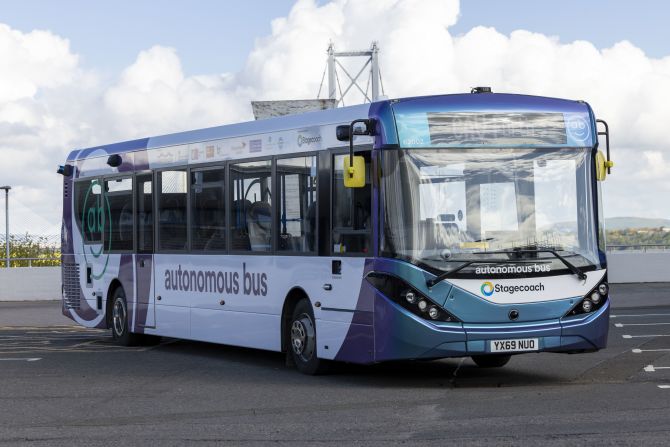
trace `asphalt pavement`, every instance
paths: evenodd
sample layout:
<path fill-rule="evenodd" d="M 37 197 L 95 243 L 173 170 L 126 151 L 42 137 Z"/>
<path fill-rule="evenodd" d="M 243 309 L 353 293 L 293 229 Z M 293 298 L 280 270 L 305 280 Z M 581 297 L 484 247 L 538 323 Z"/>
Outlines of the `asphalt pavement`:
<path fill-rule="evenodd" d="M 371 366 L 338 365 L 329 375 L 308 377 L 285 365 L 284 357 L 276 353 L 185 341 L 165 340 L 158 346 L 121 348 L 114 345 L 108 332 L 82 328 L 60 315 L 60 302 L 0 303 L 0 445 L 271 445 L 313 446 L 324 445 L 669 445 L 670 437 L 670 284 L 612 285 L 613 308 L 608 348 L 593 354 L 571 355 L 544 353 L 515 356 L 503 369 L 479 369 L 468 359 L 390 363 Z"/>

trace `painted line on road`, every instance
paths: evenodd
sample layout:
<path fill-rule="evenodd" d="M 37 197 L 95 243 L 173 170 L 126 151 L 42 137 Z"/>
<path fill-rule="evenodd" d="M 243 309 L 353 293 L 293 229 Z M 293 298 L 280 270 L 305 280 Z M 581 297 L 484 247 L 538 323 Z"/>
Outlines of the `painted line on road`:
<path fill-rule="evenodd" d="M 670 316 L 670 314 L 666 313 L 662 313 L 660 314 L 629 314 L 611 315 L 610 318 L 633 317 L 637 317 L 656 316 Z"/>
<path fill-rule="evenodd" d="M 615 323 L 615 327 L 620 328 L 624 327 L 625 326 L 647 326 L 666 325 L 670 325 L 670 322 L 661 322 L 659 323 L 625 323 L 627 324 L 619 323 Z"/>
<path fill-rule="evenodd" d="M 661 370 L 670 369 L 670 367 L 666 366 L 660 366 L 648 365 L 643 369 L 647 372 L 654 372 L 658 370 Z"/>
<path fill-rule="evenodd" d="M 659 337 L 669 337 L 670 335 L 670 334 L 656 334 L 652 335 L 622 335 L 622 338 L 627 339 L 636 338 L 640 338 Z"/>
<path fill-rule="evenodd" d="M 20 361 L 33 362 L 41 360 L 41 358 L 0 358 L 0 361 Z"/>
<path fill-rule="evenodd" d="M 642 349 L 636 348 L 631 350 L 633 351 L 631 352 L 638 354 L 644 352 L 670 352 L 670 349 L 660 348 L 662 349 Z"/>

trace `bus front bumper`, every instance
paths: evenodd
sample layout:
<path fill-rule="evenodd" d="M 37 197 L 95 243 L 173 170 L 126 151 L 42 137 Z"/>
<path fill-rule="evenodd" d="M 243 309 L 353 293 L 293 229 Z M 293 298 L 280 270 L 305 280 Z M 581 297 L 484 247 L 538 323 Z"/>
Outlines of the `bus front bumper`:
<path fill-rule="evenodd" d="M 566 318 L 535 322 L 484 324 L 458 323 L 433 323 L 416 317 L 383 297 L 384 304 L 376 303 L 375 316 L 375 361 L 410 359 L 430 359 L 492 354 L 492 341 L 537 339 L 537 344 L 532 351 L 522 351 L 509 353 L 540 352 L 558 352 L 571 353 L 596 351 L 606 347 L 609 325 L 609 300 L 599 309 L 593 313 Z"/>

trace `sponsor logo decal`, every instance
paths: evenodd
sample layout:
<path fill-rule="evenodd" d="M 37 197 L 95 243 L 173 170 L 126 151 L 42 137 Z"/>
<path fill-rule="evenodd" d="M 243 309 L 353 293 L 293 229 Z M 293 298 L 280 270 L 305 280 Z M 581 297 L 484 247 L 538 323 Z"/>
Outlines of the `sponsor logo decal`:
<path fill-rule="evenodd" d="M 584 117 L 577 115 L 572 114 L 566 121 L 566 127 L 570 135 L 576 140 L 580 141 L 584 141 L 590 138 L 590 128 L 589 123 Z"/>
<path fill-rule="evenodd" d="M 309 145 L 319 143 L 321 142 L 321 137 L 320 135 L 316 136 L 305 136 L 301 134 L 299 134 L 297 138 L 297 143 L 299 148 L 300 147 L 304 145 Z"/>
<path fill-rule="evenodd" d="M 254 139 L 249 141 L 249 151 L 250 153 L 261 152 L 262 148 L 262 140 L 260 139 Z"/>
<path fill-rule="evenodd" d="M 92 265 L 91 275 L 93 279 L 98 279 L 102 278 L 107 268 L 109 260 L 111 245 L 111 215 L 110 205 L 106 195 L 102 195 L 102 186 L 96 179 L 91 183 L 85 195 L 81 218 L 81 231 L 82 249 L 86 263 Z M 102 241 L 102 234 L 105 228 L 108 232 L 103 239 L 108 241 L 107 253 L 103 253 L 104 246 L 101 242 L 98 249 L 94 250 L 94 243 L 86 246 L 84 242 L 86 239 L 85 232 L 92 236 L 99 234 Z M 89 262 L 91 256 L 96 262 Z M 104 222 L 108 222 L 107 227 Z"/>
<path fill-rule="evenodd" d="M 506 293 L 510 295 L 519 292 L 540 292 L 545 290 L 544 284 L 541 282 L 534 284 L 507 285 L 498 283 L 494 284 L 489 281 L 482 282 L 480 289 L 482 295 L 489 297 L 496 293 Z"/>
<path fill-rule="evenodd" d="M 488 281 L 487 281 L 482 284 L 481 289 L 480 288 L 481 292 L 484 296 L 490 296 L 492 295 L 494 291 L 494 287 L 492 283 Z"/>

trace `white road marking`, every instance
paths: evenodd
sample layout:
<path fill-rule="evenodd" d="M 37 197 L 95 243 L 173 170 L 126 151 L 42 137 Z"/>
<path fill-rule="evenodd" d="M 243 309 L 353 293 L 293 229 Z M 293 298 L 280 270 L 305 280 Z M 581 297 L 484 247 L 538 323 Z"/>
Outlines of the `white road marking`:
<path fill-rule="evenodd" d="M 651 349 L 645 350 L 637 348 L 633 349 L 632 348 L 632 352 L 638 354 L 644 352 L 670 352 L 670 349 Z"/>
<path fill-rule="evenodd" d="M 616 322 L 615 327 L 620 328 L 626 326 L 645 326 L 666 325 L 670 325 L 670 322 L 661 322 L 659 323 L 627 323 L 625 324 L 621 323 L 617 323 Z"/>
<path fill-rule="evenodd" d="M 33 362 L 41 360 L 41 358 L 0 358 L 0 361 L 22 361 Z"/>
<path fill-rule="evenodd" d="M 635 338 L 640 338 L 659 337 L 669 337 L 670 335 L 670 334 L 656 334 L 652 335 L 622 335 L 622 338 L 626 339 Z"/>
<path fill-rule="evenodd" d="M 662 314 L 628 314 L 614 315 L 610 315 L 610 318 L 631 317 L 636 317 L 657 316 L 670 316 L 670 314 L 664 313 L 660 313 Z"/>
<path fill-rule="evenodd" d="M 644 368 L 644 370 L 647 372 L 654 372 L 658 370 L 661 370 L 670 369 L 670 367 L 666 366 L 659 366 L 649 365 Z"/>
<path fill-rule="evenodd" d="M 658 385 L 659 388 L 664 389 L 670 389 L 670 385 Z"/>

